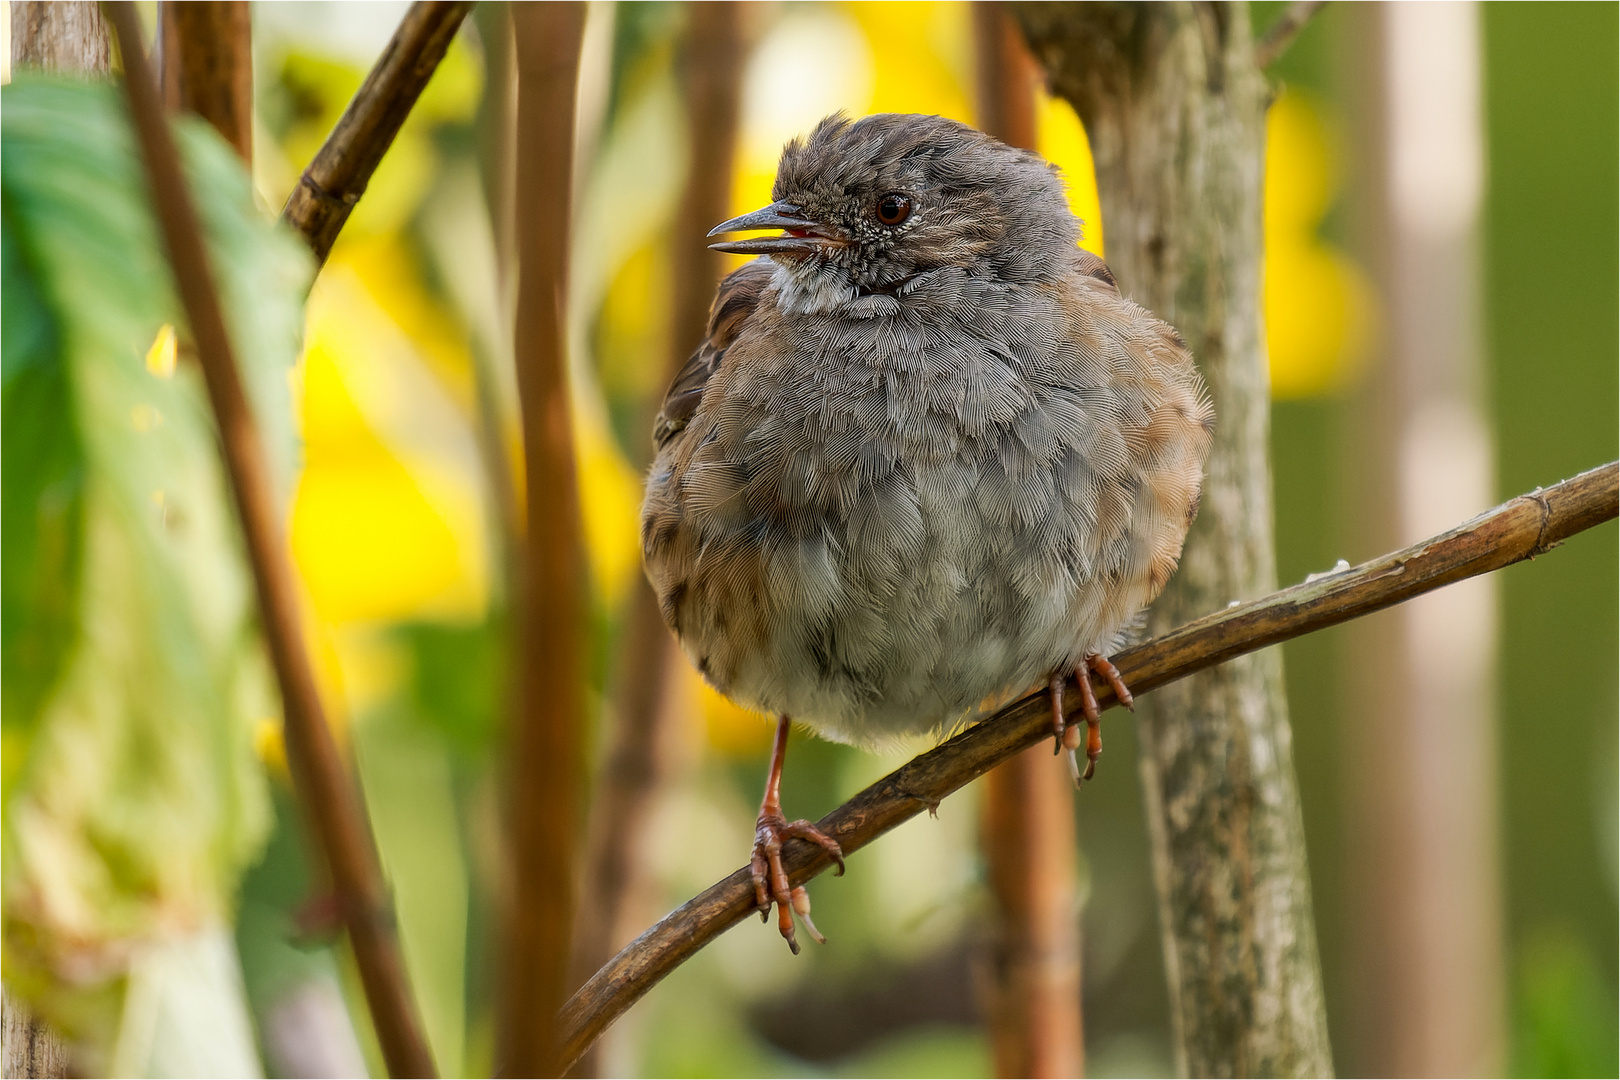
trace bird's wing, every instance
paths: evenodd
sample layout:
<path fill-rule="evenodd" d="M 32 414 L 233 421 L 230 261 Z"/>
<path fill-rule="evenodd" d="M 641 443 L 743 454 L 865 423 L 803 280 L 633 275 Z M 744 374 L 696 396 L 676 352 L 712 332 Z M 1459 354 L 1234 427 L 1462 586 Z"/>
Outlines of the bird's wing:
<path fill-rule="evenodd" d="M 697 408 L 704 390 L 745 321 L 754 312 L 774 270 L 774 263 L 764 256 L 745 265 L 722 280 L 712 307 L 705 339 L 678 372 L 667 391 L 661 409 L 654 422 L 653 438 L 656 446 L 661 448 L 687 425 Z"/>
<path fill-rule="evenodd" d="M 1205 387 L 1185 341 L 1174 328 L 1121 295 L 1111 272 L 1098 257 L 1082 251 L 1073 275 L 1061 291 L 1074 354 L 1080 358 L 1075 385 L 1095 388 L 1087 394 L 1086 414 L 1093 422 L 1077 447 L 1087 459 L 1085 497 L 1092 502 L 1096 530 L 1092 537 L 1100 552 L 1109 548 L 1128 555 L 1130 573 L 1145 571 L 1152 595 L 1157 595 L 1175 568 L 1184 538 L 1199 506 L 1204 467 L 1212 442 L 1214 413 Z"/>
<path fill-rule="evenodd" d="M 1079 272 L 1083 274 L 1097 279 L 1112 287 L 1117 291 L 1117 282 L 1111 270 L 1100 257 L 1081 248 L 1076 259 Z"/>

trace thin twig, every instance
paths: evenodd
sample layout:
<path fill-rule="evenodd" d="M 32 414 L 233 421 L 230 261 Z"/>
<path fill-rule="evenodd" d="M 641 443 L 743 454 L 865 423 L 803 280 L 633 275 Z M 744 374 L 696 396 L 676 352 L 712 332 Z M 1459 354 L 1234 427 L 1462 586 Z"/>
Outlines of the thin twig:
<path fill-rule="evenodd" d="M 1311 18 L 1327 4 L 1328 0 L 1296 0 L 1286 8 L 1255 45 L 1254 52 L 1254 62 L 1257 67 L 1264 70 L 1281 57 Z"/>
<path fill-rule="evenodd" d="M 1195 621 L 1113 657 L 1126 682 L 1138 695 L 1250 652 L 1386 608 L 1441 587 L 1540 555 L 1569 537 L 1616 517 L 1618 465 L 1612 462 L 1554 486 L 1523 495 L 1431 539 L 1350 569 L 1310 577 L 1306 582 Z M 1045 691 L 1028 696 L 881 779 L 823 818 L 818 826 L 839 841 L 846 856 L 943 799 L 1002 762 L 1052 735 Z M 670 914 L 619 953 L 569 1000 L 562 1013 L 565 1062 L 574 1061 L 613 1021 L 665 976 L 756 908 L 749 870 L 743 867 Z M 783 860 L 794 885 L 810 880 L 831 865 L 820 847 L 795 840 L 786 847 Z M 1098 689 L 1098 702 L 1106 709 L 1117 703 L 1110 690 Z M 1072 722 L 1078 712 L 1078 694 L 1070 694 Z"/>
<path fill-rule="evenodd" d="M 338 235 L 373 174 L 447 50 L 472 3 L 466 0 L 418 0 L 408 11 L 394 35 L 288 199 L 281 218 L 304 236 L 320 264 L 324 263 Z"/>
<path fill-rule="evenodd" d="M 112 2 L 105 9 L 115 29 L 124 66 L 124 82 L 159 223 L 218 426 L 225 461 L 253 573 L 263 628 L 283 699 L 285 737 L 293 775 L 327 859 L 379 1041 L 390 1072 L 396 1076 L 432 1076 L 434 1067 L 419 1025 L 398 946 L 393 917 L 362 806 L 327 725 L 302 636 L 294 581 L 261 441 L 243 387 L 206 254 L 197 217 L 145 56 L 133 2 Z"/>

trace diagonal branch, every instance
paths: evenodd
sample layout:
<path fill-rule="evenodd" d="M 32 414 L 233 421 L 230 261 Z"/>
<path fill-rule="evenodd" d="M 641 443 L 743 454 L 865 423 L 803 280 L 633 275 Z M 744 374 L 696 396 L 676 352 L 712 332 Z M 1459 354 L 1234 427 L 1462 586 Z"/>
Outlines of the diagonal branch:
<path fill-rule="evenodd" d="M 1263 71 L 1282 56 L 1313 16 L 1326 6 L 1328 0 L 1296 0 L 1286 8 L 1255 45 L 1254 64 Z"/>
<path fill-rule="evenodd" d="M 320 264 L 324 263 L 337 237 L 385 153 L 441 61 L 472 3 L 468 0 L 416 0 L 309 167 L 304 172 L 282 212 L 282 219 L 305 237 Z"/>
<path fill-rule="evenodd" d="M 271 492 L 267 459 L 240 377 L 197 217 L 144 51 L 133 2 L 106 3 L 105 12 L 116 33 L 124 69 L 123 82 L 152 199 L 176 285 L 195 342 L 254 579 L 263 631 L 282 696 L 286 745 L 295 783 L 327 860 L 381 1049 L 392 1076 L 435 1076 L 433 1061 L 419 1024 L 375 850 L 361 802 L 336 747 L 322 707 L 302 633 L 295 584 L 284 533 Z"/>
<path fill-rule="evenodd" d="M 1112 658 L 1127 682 L 1139 695 L 1233 658 L 1389 607 L 1435 589 L 1543 554 L 1569 537 L 1616 517 L 1618 463 L 1610 463 L 1548 488 L 1523 495 L 1433 538 L 1355 567 L 1308 578 L 1306 582 L 1195 621 Z M 1046 694 L 1042 692 L 1024 698 L 881 779 L 823 818 L 818 825 L 851 854 L 1016 754 L 1051 736 Z M 669 973 L 756 908 L 749 870 L 743 867 L 670 914 L 628 946 L 569 999 L 562 1012 L 565 1063 L 575 1061 L 613 1021 Z M 831 864 L 818 846 L 792 840 L 783 857 L 794 885 L 812 879 Z M 1105 708 L 1117 704 L 1110 691 L 1098 690 L 1099 703 Z"/>

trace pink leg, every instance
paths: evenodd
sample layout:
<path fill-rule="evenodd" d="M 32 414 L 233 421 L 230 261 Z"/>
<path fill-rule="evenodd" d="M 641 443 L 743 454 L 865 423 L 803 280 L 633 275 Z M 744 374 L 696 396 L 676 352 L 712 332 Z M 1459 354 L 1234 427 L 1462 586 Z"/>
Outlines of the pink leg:
<path fill-rule="evenodd" d="M 763 920 L 767 920 L 772 903 L 777 907 L 779 930 L 795 955 L 800 951 L 794 934 L 793 913 L 797 912 L 813 938 L 819 943 L 826 941 L 811 922 L 808 895 L 802 886 L 791 888 L 781 858 L 783 841 L 792 838 L 806 840 L 824 848 L 837 865 L 839 875 L 844 871 L 841 847 L 837 842 L 806 820 L 786 821 L 781 811 L 780 787 L 791 720 L 784 713 L 778 721 L 765 791 L 756 825 L 756 837 L 751 860 L 751 869 L 757 904 Z"/>

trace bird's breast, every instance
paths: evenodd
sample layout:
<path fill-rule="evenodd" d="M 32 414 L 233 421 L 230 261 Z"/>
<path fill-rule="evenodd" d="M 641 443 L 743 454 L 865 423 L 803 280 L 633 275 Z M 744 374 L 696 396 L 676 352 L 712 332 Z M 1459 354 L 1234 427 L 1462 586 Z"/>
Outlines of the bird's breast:
<path fill-rule="evenodd" d="M 1132 557 L 1133 540 L 1118 534 L 1130 519 L 1130 486 L 1104 477 L 1091 459 L 1123 448 L 1107 387 L 1053 386 L 1019 358 L 1017 344 L 935 332 L 897 321 L 823 326 L 797 336 L 791 352 L 727 371 L 678 443 L 661 455 L 649 484 L 647 565 L 666 612 L 693 661 L 719 689 L 763 711 L 786 712 L 836 738 L 865 742 L 884 735 L 933 729 L 972 714 L 987 696 L 1037 680 L 1091 646 L 1105 624 L 1123 621 L 1108 595 L 1139 603 L 1111 585 Z"/>

